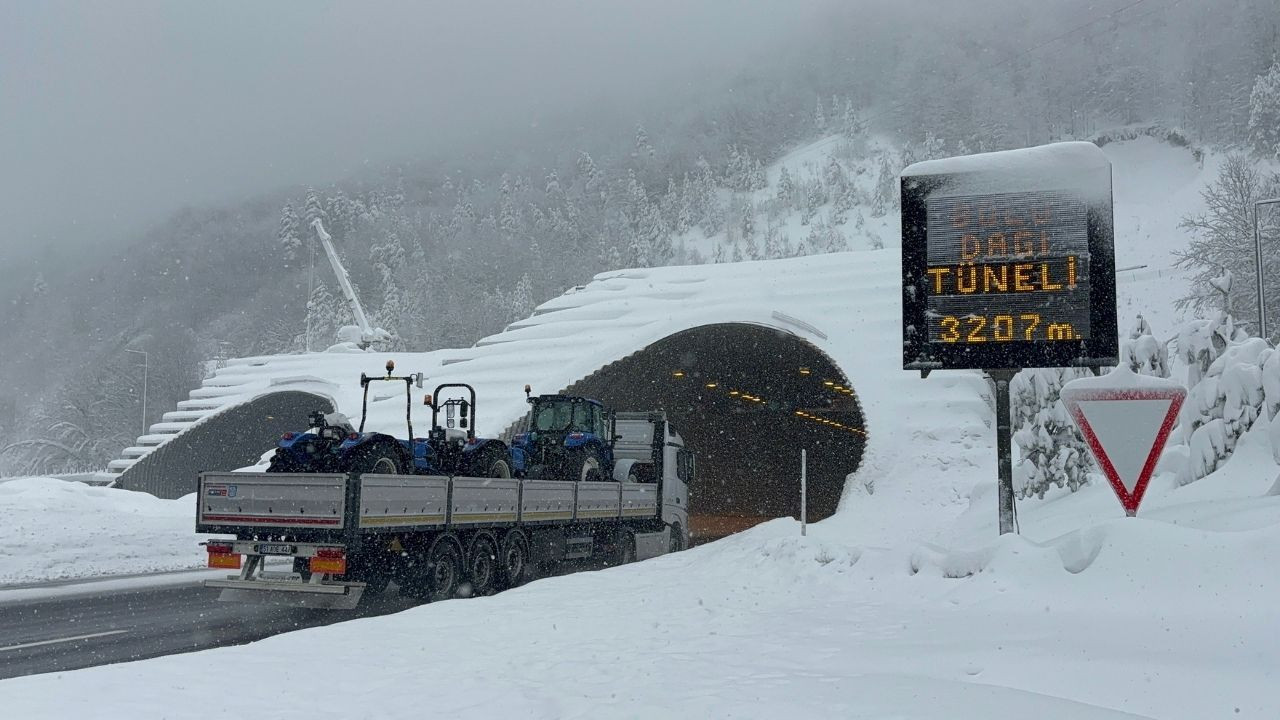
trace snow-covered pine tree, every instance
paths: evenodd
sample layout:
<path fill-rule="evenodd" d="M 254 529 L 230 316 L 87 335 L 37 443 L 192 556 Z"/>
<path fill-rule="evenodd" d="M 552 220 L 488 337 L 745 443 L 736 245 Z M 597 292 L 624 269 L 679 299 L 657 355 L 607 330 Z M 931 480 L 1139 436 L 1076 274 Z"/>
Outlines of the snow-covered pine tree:
<path fill-rule="evenodd" d="M 881 156 L 877 183 L 872 202 L 872 217 L 882 217 L 895 208 L 897 191 L 897 175 L 893 170 L 887 154 Z"/>
<path fill-rule="evenodd" d="M 741 240 L 746 247 L 748 256 L 755 255 L 759 256 L 756 247 L 755 213 L 753 205 L 748 198 L 742 205 L 742 211 L 740 217 L 739 227 Z"/>
<path fill-rule="evenodd" d="M 649 136 L 643 125 L 638 123 L 636 129 L 633 157 L 642 158 L 651 158 L 655 156 L 655 151 L 650 141 Z"/>
<path fill-rule="evenodd" d="M 314 351 L 324 350 L 335 342 L 337 330 L 342 326 L 349 323 L 341 306 L 341 301 L 330 293 L 324 282 L 318 280 L 313 288 L 308 304 L 308 311 L 310 315 L 309 334 L 306 345 Z"/>
<path fill-rule="evenodd" d="M 564 199 L 564 191 L 561 185 L 558 177 L 556 171 L 552 168 L 545 177 L 544 192 L 548 201 L 553 204 L 560 204 Z"/>
<path fill-rule="evenodd" d="M 1134 373 L 1164 378 L 1169 377 L 1167 345 L 1156 338 L 1147 320 L 1140 313 L 1136 319 L 1135 323 L 1121 349 L 1121 357 Z"/>
<path fill-rule="evenodd" d="M 794 206 L 795 186 L 788 168 L 784 165 L 780 170 L 777 186 L 776 196 L 777 200 L 789 208 Z"/>
<path fill-rule="evenodd" d="M 825 132 L 827 128 L 827 123 L 826 114 L 823 106 L 822 97 L 818 96 L 816 100 L 815 109 L 813 115 L 813 120 L 814 126 L 818 132 Z"/>
<path fill-rule="evenodd" d="M 1051 486 L 1064 487 L 1073 492 L 1088 483 L 1087 473 L 1092 466 L 1084 441 L 1059 398 L 1062 387 L 1071 380 L 1088 374 L 1087 370 L 1068 368 L 1023 369 L 1010 383 L 1012 423 L 1015 428 L 1014 437 L 1020 451 L 1020 459 L 1014 468 L 1014 488 L 1020 497 L 1036 496 L 1042 498 Z"/>
<path fill-rule="evenodd" d="M 303 208 L 304 231 L 309 233 L 313 232 L 311 225 L 315 219 L 321 219 L 327 226 L 329 219 L 319 195 L 314 188 L 308 188 L 306 192 Z"/>
<path fill-rule="evenodd" d="M 804 205 L 801 211 L 801 225 L 808 225 L 821 207 L 828 201 L 820 178 L 813 178 L 803 182 Z"/>
<path fill-rule="evenodd" d="M 509 298 L 510 308 L 508 323 L 528 317 L 532 314 L 535 306 L 534 290 L 532 280 L 528 273 L 524 273 L 513 289 Z"/>
<path fill-rule="evenodd" d="M 1248 125 L 1249 140 L 1255 150 L 1266 157 L 1280 159 L 1280 55 L 1276 55 L 1268 72 L 1258 76 L 1253 86 L 1250 98 L 1250 115 Z"/>
<path fill-rule="evenodd" d="M 723 243 L 716 241 L 712 256 L 711 262 L 717 264 L 726 262 L 727 259 Z"/>
<path fill-rule="evenodd" d="M 776 225 L 770 223 L 766 229 L 763 254 L 765 259 L 777 259 L 789 256 L 789 254 L 783 246 L 779 229 Z"/>
<path fill-rule="evenodd" d="M 686 172 L 681 184 L 678 197 L 674 230 L 678 234 L 682 235 L 690 231 L 694 226 L 697 219 L 694 212 L 691 180 Z"/>
<path fill-rule="evenodd" d="M 583 188 L 585 192 L 592 192 L 596 190 L 600 180 L 599 172 L 590 154 L 585 151 L 581 151 L 576 161 L 576 167 L 583 184 Z"/>
<path fill-rule="evenodd" d="M 303 243 L 300 236 L 299 219 L 291 203 L 286 202 L 282 209 L 278 228 L 277 237 L 282 255 L 287 265 L 292 265 L 299 259 Z"/>
<path fill-rule="evenodd" d="M 848 243 L 841 228 L 833 221 L 829 220 L 826 224 L 826 229 L 825 252 L 843 252 L 849 249 Z"/>
<path fill-rule="evenodd" d="M 841 131 L 847 140 L 855 140 L 861 137 L 863 133 L 863 128 L 861 119 L 853 103 L 852 99 L 845 98 L 841 121 Z"/>
<path fill-rule="evenodd" d="M 759 159 L 753 159 L 749 179 L 750 182 L 749 189 L 754 190 L 762 190 L 768 187 L 767 176 L 762 164 Z"/>

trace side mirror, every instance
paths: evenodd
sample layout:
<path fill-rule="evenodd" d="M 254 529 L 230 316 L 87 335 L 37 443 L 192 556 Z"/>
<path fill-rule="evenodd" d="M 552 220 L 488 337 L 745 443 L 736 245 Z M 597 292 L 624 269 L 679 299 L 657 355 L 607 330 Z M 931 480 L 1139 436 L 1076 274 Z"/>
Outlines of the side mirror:
<path fill-rule="evenodd" d="M 415 383 L 416 387 L 420 389 L 424 387 L 424 373 L 420 372 L 415 375 Z"/>
<path fill-rule="evenodd" d="M 460 415 L 464 418 L 469 414 L 470 407 L 471 407 L 469 402 L 465 400 L 461 400 L 459 406 Z"/>
<path fill-rule="evenodd" d="M 531 397 L 531 387 L 528 383 L 524 386 L 524 390 L 526 397 L 526 401 L 531 404 L 533 401 Z"/>
<path fill-rule="evenodd" d="M 424 396 L 424 400 L 423 404 L 428 407 L 433 406 L 433 398 L 431 394 L 427 394 Z"/>
<path fill-rule="evenodd" d="M 394 371 L 395 365 L 394 360 L 388 360 L 385 367 L 386 369 L 387 376 L 390 377 Z"/>
<path fill-rule="evenodd" d="M 464 430 L 468 428 L 468 418 L 464 415 L 459 418 L 459 427 Z"/>

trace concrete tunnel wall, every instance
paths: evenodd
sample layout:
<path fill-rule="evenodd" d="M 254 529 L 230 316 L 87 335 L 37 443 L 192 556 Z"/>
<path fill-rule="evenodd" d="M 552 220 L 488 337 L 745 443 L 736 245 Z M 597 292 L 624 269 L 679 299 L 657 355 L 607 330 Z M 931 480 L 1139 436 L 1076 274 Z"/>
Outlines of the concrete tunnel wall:
<path fill-rule="evenodd" d="M 306 427 L 307 415 L 313 411 L 334 412 L 335 406 L 332 399 L 312 393 L 299 391 L 282 391 L 265 394 L 227 409 L 197 424 L 140 459 L 117 477 L 112 486 L 123 489 L 147 492 L 162 498 L 177 498 L 195 492 L 198 473 L 204 471 L 228 471 L 254 464 L 264 452 L 271 449 L 284 432 Z"/>

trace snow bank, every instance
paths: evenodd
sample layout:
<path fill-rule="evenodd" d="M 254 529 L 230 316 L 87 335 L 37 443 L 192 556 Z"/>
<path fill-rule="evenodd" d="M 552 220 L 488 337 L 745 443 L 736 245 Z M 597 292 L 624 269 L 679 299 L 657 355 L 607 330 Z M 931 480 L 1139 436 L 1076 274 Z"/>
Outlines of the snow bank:
<path fill-rule="evenodd" d="M 43 581 L 180 570 L 205 566 L 205 553 L 198 544 L 206 537 L 194 534 L 194 499 L 162 500 L 145 493 L 124 491 L 49 478 L 24 478 L 0 483 L 0 586 Z"/>
<path fill-rule="evenodd" d="M 59 674 L 0 681 L 0 701 L 19 718 L 247 717 L 268 709 L 274 718 L 344 717 L 419 718 L 425 706 L 441 716 L 548 718 L 864 717 L 869 718 L 1274 718 L 1280 710 L 1273 674 L 1280 665 L 1280 627 L 1274 622 L 1275 564 L 1280 561 L 1280 499 L 1268 498 L 1261 514 L 1236 523 L 1237 511 L 1207 521 L 1202 502 L 1165 502 L 1160 518 L 1122 519 L 1113 497 L 1111 518 L 1087 523 L 1099 487 L 1075 495 L 1023 506 L 1024 537 L 995 538 L 993 503 L 976 539 L 951 545 L 874 547 L 849 544 L 839 523 L 821 522 L 802 539 L 793 520 L 776 520 L 709 546 L 613 570 L 548 579 L 493 597 L 437 603 L 402 613 L 280 635 L 254 644 Z M 1055 519 L 1071 529 L 1050 542 L 1036 540 L 1042 520 Z"/>

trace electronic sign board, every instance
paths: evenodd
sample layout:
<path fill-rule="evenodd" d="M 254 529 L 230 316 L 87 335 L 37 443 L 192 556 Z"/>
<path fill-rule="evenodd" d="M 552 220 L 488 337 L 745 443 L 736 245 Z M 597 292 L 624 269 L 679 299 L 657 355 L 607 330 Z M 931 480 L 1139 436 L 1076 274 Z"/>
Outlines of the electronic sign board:
<path fill-rule="evenodd" d="M 1101 150 L 1089 143 L 1062 143 L 1028 149 L 912 164 L 901 175 L 902 221 L 904 368 L 923 370 L 955 368 L 981 369 L 1115 365 L 1117 356 L 1111 166 Z"/>

